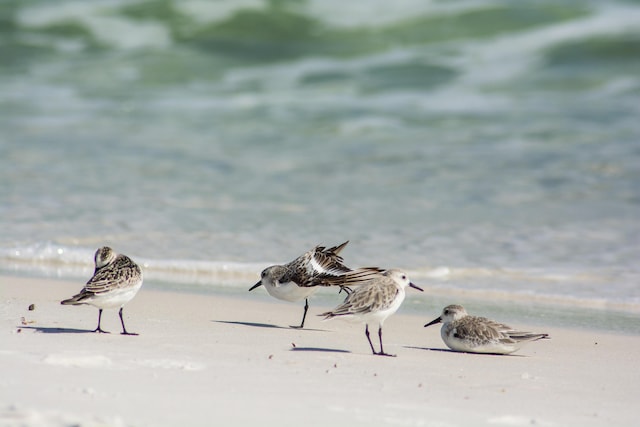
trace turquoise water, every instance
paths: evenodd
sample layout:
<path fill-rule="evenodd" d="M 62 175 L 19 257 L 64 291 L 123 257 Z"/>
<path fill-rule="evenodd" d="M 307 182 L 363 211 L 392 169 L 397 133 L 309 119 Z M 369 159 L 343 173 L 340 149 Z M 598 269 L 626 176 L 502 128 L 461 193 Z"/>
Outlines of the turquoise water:
<path fill-rule="evenodd" d="M 406 268 L 415 282 L 440 291 L 449 289 L 489 298 L 494 291 L 514 301 L 553 301 L 572 306 L 640 311 L 640 3 L 619 1 L 317 1 L 41 1 L 0 2 L 0 268 L 3 272 L 86 279 L 91 274 L 92 253 L 105 243 L 145 264 L 146 282 L 212 289 L 222 286 L 242 288 L 254 283 L 264 265 L 289 260 L 318 243 L 332 245 L 351 240 L 344 253 L 346 264 Z"/>

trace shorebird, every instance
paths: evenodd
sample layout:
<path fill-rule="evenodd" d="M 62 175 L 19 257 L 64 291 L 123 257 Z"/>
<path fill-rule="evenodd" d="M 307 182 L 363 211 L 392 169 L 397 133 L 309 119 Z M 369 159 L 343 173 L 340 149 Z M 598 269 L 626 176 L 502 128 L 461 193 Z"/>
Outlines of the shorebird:
<path fill-rule="evenodd" d="M 103 309 L 120 307 L 119 313 L 124 335 L 137 335 L 126 330 L 123 318 L 123 306 L 134 297 L 142 285 L 143 279 L 142 272 L 138 265 L 125 255 L 115 253 L 111 248 L 106 246 L 98 249 L 94 255 L 95 267 L 93 276 L 79 293 L 71 298 L 61 301 L 62 305 L 77 305 L 88 304 L 99 308 L 98 325 L 94 332 L 109 333 L 101 329 L 101 318 Z"/>
<path fill-rule="evenodd" d="M 271 296 L 284 301 L 295 302 L 305 299 L 304 310 L 302 320 L 299 326 L 290 326 L 294 328 L 303 328 L 307 312 L 309 307 L 308 298 L 318 290 L 318 286 L 330 286 L 331 284 L 324 281 L 320 283 L 315 279 L 320 275 L 324 277 L 336 277 L 352 270 L 343 264 L 343 259 L 338 255 L 348 243 L 348 240 L 340 245 L 326 249 L 322 246 L 317 246 L 288 263 L 284 265 L 273 265 L 263 270 L 259 281 L 248 290 L 251 291 L 262 285 Z"/>
<path fill-rule="evenodd" d="M 449 305 L 443 309 L 441 316 L 424 325 L 425 327 L 442 322 L 441 336 L 446 345 L 452 350 L 463 352 L 497 354 L 510 354 L 521 348 L 524 344 L 541 339 L 548 338 L 548 333 L 534 333 L 518 331 L 504 324 L 482 317 L 468 315 L 465 309 L 459 305 Z"/>
<path fill-rule="evenodd" d="M 397 311 L 405 298 L 405 289 L 408 285 L 420 291 L 424 290 L 410 282 L 406 273 L 398 269 L 382 270 L 375 268 L 361 268 L 345 274 L 337 279 L 328 279 L 334 284 L 353 287 L 353 291 L 348 295 L 344 302 L 333 310 L 319 315 L 325 316 L 325 320 L 340 317 L 350 320 L 366 323 L 365 334 L 374 355 L 395 356 L 384 352 L 382 338 L 382 329 L 385 319 Z M 380 351 L 376 352 L 371 340 L 368 327 L 370 323 L 378 325 L 378 332 L 380 347 Z"/>

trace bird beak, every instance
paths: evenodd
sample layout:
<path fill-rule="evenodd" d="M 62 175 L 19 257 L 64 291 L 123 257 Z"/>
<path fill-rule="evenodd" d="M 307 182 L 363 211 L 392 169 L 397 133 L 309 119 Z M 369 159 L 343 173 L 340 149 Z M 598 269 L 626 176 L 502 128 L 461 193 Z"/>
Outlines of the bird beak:
<path fill-rule="evenodd" d="M 412 283 L 409 283 L 409 286 L 422 292 L 423 292 L 423 289 L 419 287 Z"/>
<path fill-rule="evenodd" d="M 249 289 L 249 291 L 251 291 L 258 287 L 262 285 L 262 281 L 260 281 L 258 282 Z"/>
<path fill-rule="evenodd" d="M 440 317 L 439 317 L 424 325 L 424 327 L 427 327 L 432 325 L 435 324 L 442 322 L 442 318 Z"/>

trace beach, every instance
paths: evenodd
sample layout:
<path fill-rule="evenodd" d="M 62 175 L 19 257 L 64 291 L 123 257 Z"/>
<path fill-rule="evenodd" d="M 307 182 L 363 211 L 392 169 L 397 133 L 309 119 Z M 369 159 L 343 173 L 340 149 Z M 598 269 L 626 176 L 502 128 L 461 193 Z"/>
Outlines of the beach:
<path fill-rule="evenodd" d="M 388 1 L 346 2 L 337 0 L 224 2 L 147 0 L 121 1 L 1 1 L 0 136 L 0 427 L 265 425 L 270 426 L 634 426 L 638 424 L 640 320 L 640 102 L 640 3 L 621 0 L 602 2 Z M 303 331 L 288 326 L 300 324 L 304 304 L 275 300 L 262 288 L 247 292 L 267 266 L 286 264 L 318 245 L 328 247 L 350 242 L 341 254 L 347 267 L 400 268 L 425 292 L 408 289 L 404 304 L 384 324 L 384 350 L 398 357 L 372 356 L 362 325 L 318 317 L 344 300 L 331 289 L 313 295 Z M 469 313 L 549 336 L 507 357 L 449 352 L 437 326 L 423 328 L 449 304 L 462 304 Z M 122 336 L 117 309 L 104 310 L 101 327 L 112 334 L 97 334 L 98 308 L 59 304 L 77 293 L 96 270 L 94 254 L 103 245 L 129 257 L 144 271 L 144 287 L 124 309 L 127 330 L 140 336 Z M 370 326 L 372 340 L 377 345 L 377 326 Z"/>
<path fill-rule="evenodd" d="M 640 382 L 637 366 L 640 337 L 598 331 L 546 328 L 552 339 L 531 343 L 512 356 L 479 355 L 449 352 L 440 338 L 439 327 L 422 328 L 434 313 L 418 316 L 399 313 L 387 319 L 384 329 L 385 350 L 398 357 L 371 356 L 362 325 L 336 320 L 324 321 L 316 315 L 328 308 L 311 304 L 305 330 L 292 329 L 287 326 L 298 322 L 303 306 L 258 298 L 175 292 L 143 288 L 136 298 L 124 308 L 127 329 L 141 335 L 123 337 L 116 310 L 104 310 L 102 326 L 112 334 L 91 333 L 97 323 L 97 309 L 89 306 L 75 307 L 60 306 L 59 301 L 76 293 L 82 284 L 66 280 L 0 276 L 1 318 L 0 337 L 0 426 L 80 426 L 263 425 L 398 425 L 407 426 L 530 425 L 561 426 L 635 425 Z M 527 325 L 511 324 L 526 330 Z"/>

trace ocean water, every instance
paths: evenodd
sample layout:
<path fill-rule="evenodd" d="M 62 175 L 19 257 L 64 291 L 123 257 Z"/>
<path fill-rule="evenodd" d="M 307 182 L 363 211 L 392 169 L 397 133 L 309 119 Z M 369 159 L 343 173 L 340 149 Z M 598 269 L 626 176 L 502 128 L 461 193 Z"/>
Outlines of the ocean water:
<path fill-rule="evenodd" d="M 432 1 L 236 0 L 207 2 L 200 0 L 90 1 L 6 0 L 0 3 L 0 273 L 79 279 L 80 284 L 91 276 L 94 249 L 106 244 L 144 264 L 146 284 L 187 290 L 245 292 L 267 264 L 288 261 L 317 244 L 333 245 L 351 240 L 343 255 L 348 266 L 404 267 L 415 281 L 448 302 L 453 298 L 499 299 L 500 304 L 538 302 L 552 313 L 583 308 L 619 312 L 627 330 L 640 330 L 640 3 L 636 1 Z M 412 295 L 415 305 L 428 300 L 429 295 Z"/>

